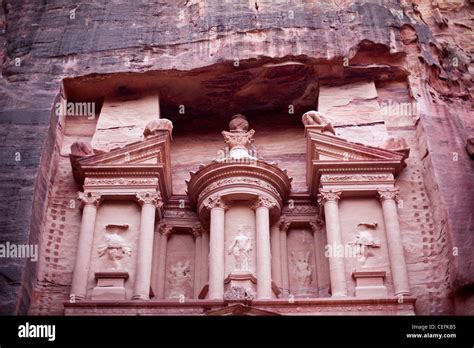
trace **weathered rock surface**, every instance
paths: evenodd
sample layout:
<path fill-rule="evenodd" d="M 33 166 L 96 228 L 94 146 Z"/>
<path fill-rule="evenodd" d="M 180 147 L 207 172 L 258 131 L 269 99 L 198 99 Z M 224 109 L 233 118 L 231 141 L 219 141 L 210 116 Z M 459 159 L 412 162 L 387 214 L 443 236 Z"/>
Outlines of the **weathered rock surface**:
<path fill-rule="evenodd" d="M 68 208 L 78 189 L 70 176 L 69 147 L 76 141 L 91 142 L 94 128 L 106 121 L 58 120 L 54 112 L 57 93 L 65 93 L 68 100 L 94 101 L 120 91 L 124 83 L 135 92 L 160 90 L 161 115 L 175 124 L 173 155 L 174 184 L 178 194 L 190 168 L 213 157 L 222 145 L 219 133 L 205 127 L 222 120 L 222 130 L 229 115 L 239 112 L 251 117 L 254 128 L 260 126 L 261 156 L 276 161 L 295 176 L 294 186 L 304 191 L 305 181 L 298 168 L 300 155 L 305 151 L 303 137 L 297 127 L 302 111 L 316 108 L 318 92 L 320 106 L 336 116 L 338 135 L 374 145 L 382 145 L 389 136 L 403 136 L 411 148 L 407 171 L 401 177 L 401 193 L 408 197 L 408 209 L 400 209 L 406 225 L 402 226 L 410 272 L 420 314 L 472 313 L 474 273 L 474 223 L 472 218 L 474 166 L 466 150 L 467 139 L 473 135 L 472 100 L 472 3 L 460 0 L 383 1 L 371 3 L 326 0 L 293 3 L 269 1 L 233 2 L 195 0 L 134 2 L 71 2 L 63 0 L 47 3 L 3 0 L 0 10 L 0 81 L 1 163 L 0 214 L 4 223 L 0 242 L 37 243 L 42 239 L 39 265 L 10 259 L 0 265 L 1 313 L 27 313 L 32 300 L 31 314 L 60 314 L 62 301 L 67 300 L 76 236 L 65 238 L 65 230 L 79 228 L 80 210 Z M 197 127 L 217 136 L 207 138 L 215 147 L 206 147 L 202 158 L 196 159 L 187 150 L 190 146 L 202 146 L 192 132 Z M 391 114 L 380 112 L 391 103 L 413 103 L 417 105 L 416 112 Z M 264 139 L 275 127 L 286 141 L 270 145 Z M 79 134 L 67 134 L 67 122 L 82 122 Z M 136 126 L 123 132 L 122 137 L 142 137 Z M 422 235 L 414 235 L 410 230 L 420 230 Z M 185 109 L 184 115 L 179 112 L 181 104 Z"/>

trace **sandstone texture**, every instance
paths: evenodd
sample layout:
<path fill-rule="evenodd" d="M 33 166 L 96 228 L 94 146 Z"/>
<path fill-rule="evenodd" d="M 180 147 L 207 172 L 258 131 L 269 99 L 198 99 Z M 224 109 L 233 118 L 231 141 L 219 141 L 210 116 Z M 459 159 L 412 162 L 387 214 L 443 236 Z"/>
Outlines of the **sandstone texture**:
<path fill-rule="evenodd" d="M 221 132 L 232 114 L 245 113 L 256 132 L 255 145 L 261 158 L 288 170 L 294 192 L 306 192 L 305 165 L 306 146 L 300 115 L 315 108 L 330 117 L 337 136 L 368 145 L 382 147 L 390 137 L 403 137 L 411 150 L 406 167 L 397 180 L 403 202 L 399 209 L 402 236 L 417 315 L 474 314 L 474 218 L 474 163 L 472 159 L 472 138 L 474 133 L 473 102 L 473 3 L 467 0 L 285 1 L 158 0 L 143 2 L 113 1 L 43 2 L 4 0 L 0 2 L 0 110 L 1 134 L 0 213 L 3 223 L 0 242 L 38 244 L 41 252 L 37 263 L 20 259 L 0 259 L 0 314 L 64 315 L 63 301 L 68 301 L 81 216 L 76 197 L 79 188 L 71 173 L 70 144 L 84 142 L 73 155 L 104 152 L 143 139 L 143 130 L 150 121 L 165 117 L 173 122 L 172 160 L 173 194 L 184 195 L 189 172 L 216 158 L 223 147 Z M 59 99 L 94 103 L 96 117 L 59 117 L 55 112 Z M 175 239 L 170 248 L 189 242 Z"/>

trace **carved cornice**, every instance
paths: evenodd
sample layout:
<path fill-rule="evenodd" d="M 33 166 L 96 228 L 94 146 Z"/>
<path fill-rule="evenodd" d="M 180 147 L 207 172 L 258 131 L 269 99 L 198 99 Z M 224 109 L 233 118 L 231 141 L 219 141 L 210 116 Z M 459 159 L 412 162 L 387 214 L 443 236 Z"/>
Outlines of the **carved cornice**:
<path fill-rule="evenodd" d="M 395 202 L 398 198 L 399 190 L 398 188 L 393 188 L 389 189 L 383 189 L 377 190 L 377 192 L 378 196 L 381 201 L 390 200 L 395 200 Z"/>
<path fill-rule="evenodd" d="M 318 194 L 318 204 L 324 204 L 327 202 L 338 202 L 342 193 L 342 191 L 338 191 L 330 190 L 320 189 L 320 194 Z"/>
<path fill-rule="evenodd" d="M 215 195 L 210 197 L 203 203 L 204 207 L 210 210 L 216 208 L 221 208 L 227 210 L 229 207 L 224 200 L 224 199 L 221 198 L 220 195 Z"/>
<path fill-rule="evenodd" d="M 268 198 L 269 197 L 258 196 L 258 198 L 254 201 L 252 203 L 250 207 L 252 208 L 250 209 L 256 210 L 257 208 L 264 207 L 268 209 L 270 209 L 278 206 L 277 202 L 272 199 Z"/>
<path fill-rule="evenodd" d="M 96 207 L 98 207 L 102 200 L 102 193 L 94 192 L 78 192 L 78 199 L 84 206 L 87 205 L 93 205 Z"/>
<path fill-rule="evenodd" d="M 140 205 L 151 204 L 158 208 L 159 208 L 164 205 L 161 198 L 161 194 L 158 192 L 141 192 L 136 194 L 136 196 L 137 200 Z"/>

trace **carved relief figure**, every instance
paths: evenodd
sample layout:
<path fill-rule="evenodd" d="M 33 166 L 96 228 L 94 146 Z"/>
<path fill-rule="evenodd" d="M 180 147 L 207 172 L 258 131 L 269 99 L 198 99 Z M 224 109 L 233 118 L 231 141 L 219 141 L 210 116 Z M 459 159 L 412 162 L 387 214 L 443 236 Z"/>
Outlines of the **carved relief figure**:
<path fill-rule="evenodd" d="M 354 241 L 348 243 L 356 248 L 356 255 L 358 256 L 358 260 L 364 266 L 370 256 L 374 256 L 373 249 L 376 248 L 380 248 L 380 242 L 376 239 L 375 239 L 370 230 L 375 230 L 377 227 L 377 223 L 359 223 L 357 227 L 357 233 Z"/>
<path fill-rule="evenodd" d="M 242 228 L 240 228 L 239 233 L 234 239 L 228 250 L 228 254 L 233 255 L 235 260 L 235 271 L 249 271 L 250 262 L 251 242 L 249 238 L 242 233 Z"/>
<path fill-rule="evenodd" d="M 111 265 L 112 270 L 116 270 L 121 269 L 121 265 L 120 261 L 126 256 L 131 256 L 131 248 L 126 244 L 124 238 L 117 234 L 111 234 L 105 239 L 105 244 L 99 247 L 98 251 L 99 257 L 107 255 L 107 259 Z"/>
<path fill-rule="evenodd" d="M 186 260 L 187 261 L 179 261 L 174 264 L 170 266 L 168 277 L 168 281 L 170 285 L 171 289 L 169 297 L 178 297 L 183 296 L 186 292 L 186 287 L 190 284 L 191 280 L 191 276 L 190 261 Z"/>
<path fill-rule="evenodd" d="M 299 252 L 295 255 L 294 251 L 291 253 L 292 259 L 293 265 L 294 263 L 298 289 L 305 288 L 309 287 L 312 281 L 312 268 L 309 260 L 310 256 L 310 251 L 307 251 L 306 254 L 303 252 Z"/>

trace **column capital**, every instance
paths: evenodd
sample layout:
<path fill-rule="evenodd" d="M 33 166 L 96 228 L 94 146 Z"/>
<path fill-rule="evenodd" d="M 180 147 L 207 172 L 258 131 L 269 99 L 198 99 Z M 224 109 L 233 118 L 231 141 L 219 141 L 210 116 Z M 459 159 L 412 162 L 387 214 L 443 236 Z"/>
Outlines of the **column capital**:
<path fill-rule="evenodd" d="M 142 206 L 146 204 L 151 204 L 158 208 L 160 208 L 163 204 L 161 197 L 161 194 L 158 192 L 140 192 L 135 195 L 136 198 L 139 204 Z"/>
<path fill-rule="evenodd" d="M 398 198 L 399 190 L 398 188 L 391 188 L 387 189 L 381 189 L 377 190 L 377 194 L 379 198 L 381 201 L 390 200 L 395 200 L 395 202 Z"/>
<path fill-rule="evenodd" d="M 279 226 L 281 231 L 287 232 L 292 222 L 284 218 L 281 218 L 279 222 Z"/>
<path fill-rule="evenodd" d="M 102 193 L 96 192 L 78 192 L 78 198 L 77 198 L 84 206 L 87 205 L 93 205 L 96 207 L 98 207 L 102 200 Z"/>
<path fill-rule="evenodd" d="M 261 196 L 259 196 L 250 204 L 251 209 L 256 210 L 257 208 L 264 207 L 270 209 L 277 206 L 277 202 L 269 198 Z"/>
<path fill-rule="evenodd" d="M 158 230 L 161 235 L 167 236 L 172 233 L 173 227 L 165 223 L 160 223 L 158 227 Z"/>
<path fill-rule="evenodd" d="M 197 224 L 191 228 L 191 232 L 194 237 L 196 238 L 202 236 L 203 232 L 203 230 L 200 223 Z"/>
<path fill-rule="evenodd" d="M 312 232 L 315 233 L 322 231 L 324 224 L 323 220 L 322 220 L 318 218 L 319 219 L 317 219 L 313 221 L 309 221 L 309 223 L 308 223 L 310 227 Z"/>
<path fill-rule="evenodd" d="M 225 210 L 229 209 L 229 207 L 226 203 L 224 199 L 219 195 L 215 195 L 210 197 L 203 203 L 204 207 L 210 210 L 216 208 L 221 208 Z"/>
<path fill-rule="evenodd" d="M 320 194 L 318 194 L 318 203 L 320 204 L 324 204 L 327 202 L 335 202 L 337 203 L 341 197 L 342 191 L 329 190 L 323 189 L 319 189 Z"/>

